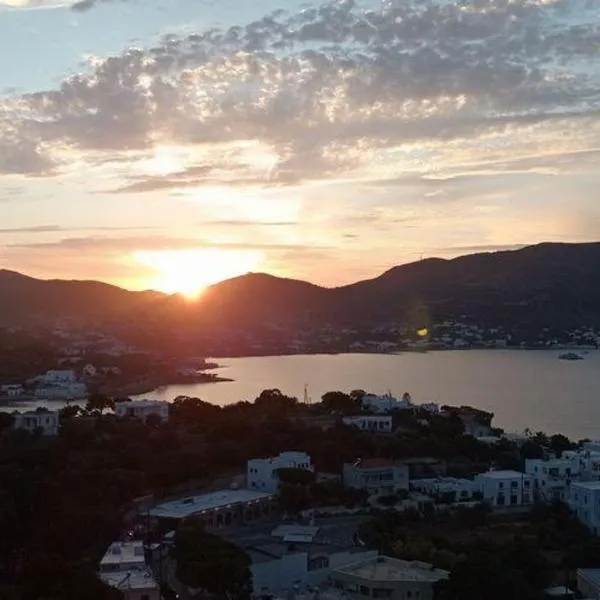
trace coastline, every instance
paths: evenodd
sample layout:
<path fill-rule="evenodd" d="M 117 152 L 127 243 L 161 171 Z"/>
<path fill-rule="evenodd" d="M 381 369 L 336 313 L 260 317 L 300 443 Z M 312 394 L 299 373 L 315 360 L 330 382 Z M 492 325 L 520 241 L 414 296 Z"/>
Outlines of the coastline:
<path fill-rule="evenodd" d="M 149 377 L 129 383 L 118 385 L 105 386 L 97 390 L 103 394 L 114 397 L 131 396 L 137 396 L 154 392 L 158 389 L 172 385 L 184 385 L 188 384 L 193 385 L 212 383 L 231 382 L 232 379 L 208 373 L 202 373 L 196 376 L 163 377 Z"/>

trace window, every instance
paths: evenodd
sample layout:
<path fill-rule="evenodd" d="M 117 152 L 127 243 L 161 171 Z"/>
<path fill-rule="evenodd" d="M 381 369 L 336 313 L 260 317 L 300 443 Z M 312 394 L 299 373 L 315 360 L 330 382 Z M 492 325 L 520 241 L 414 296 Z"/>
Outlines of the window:
<path fill-rule="evenodd" d="M 370 596 L 370 590 L 368 587 L 364 586 L 360 586 L 360 594 L 363 596 Z"/>
<path fill-rule="evenodd" d="M 499 506 L 505 505 L 505 498 L 504 494 L 500 493 L 497 497 L 497 505 L 501 505 Z"/>
<path fill-rule="evenodd" d="M 392 590 L 390 589 L 378 588 L 374 588 L 373 591 L 372 597 L 375 598 L 390 598 L 392 595 Z"/>
<path fill-rule="evenodd" d="M 500 488 L 498 489 L 503 489 L 504 487 L 504 483 L 502 482 L 500 482 L 498 487 Z"/>
<path fill-rule="evenodd" d="M 517 495 L 513 494 L 512 496 L 511 494 L 510 501 L 511 505 L 515 505 L 518 503 L 518 499 Z"/>

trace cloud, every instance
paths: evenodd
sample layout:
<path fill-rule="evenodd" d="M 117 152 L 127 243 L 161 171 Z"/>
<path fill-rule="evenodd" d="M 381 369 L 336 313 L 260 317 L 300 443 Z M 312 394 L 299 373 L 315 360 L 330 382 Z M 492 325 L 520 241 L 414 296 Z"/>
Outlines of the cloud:
<path fill-rule="evenodd" d="M 13 10 L 44 10 L 68 7 L 75 11 L 84 12 L 94 7 L 100 3 L 118 1 L 116 0 L 81 0 L 74 2 L 62 0 L 0 0 L 0 9 L 5 8 Z"/>
<path fill-rule="evenodd" d="M 320 246 L 289 243 L 282 243 L 230 241 L 221 242 L 204 239 L 181 238 L 165 235 L 154 235 L 152 236 L 105 237 L 96 236 L 70 237 L 54 241 L 7 244 L 3 247 L 8 250 L 41 251 L 51 250 L 55 252 L 85 252 L 92 251 L 104 253 L 111 253 L 124 254 L 144 250 L 167 250 L 207 248 L 225 248 L 229 249 L 293 251 L 309 248 L 313 250 L 321 250 L 328 246 Z"/>
<path fill-rule="evenodd" d="M 113 226 L 81 227 L 65 227 L 57 225 L 40 225 L 36 226 L 11 228 L 0 228 L 0 235 L 7 234 L 16 234 L 23 233 L 34 234 L 38 233 L 42 234 L 47 233 L 76 232 L 91 231 L 121 231 L 144 230 L 154 229 L 153 227 L 137 226 L 125 227 Z"/>
<path fill-rule="evenodd" d="M 0 105 L 0 174 L 50 176 L 67 167 L 73 154 L 85 158 L 147 151 L 162 144 L 204 147 L 259 141 L 275 159 L 264 169 L 247 169 L 247 155 L 225 158 L 195 176 L 165 176 L 129 181 L 115 191 L 143 192 L 214 184 L 215 178 L 230 185 L 277 185 L 352 176 L 386 179 L 472 163 L 497 160 L 505 155 L 538 157 L 552 145 L 556 156 L 600 146 L 600 122 L 596 108 L 600 99 L 600 74 L 595 66 L 600 46 L 596 4 L 580 0 L 464 0 L 453 4 L 440 0 L 390 2 L 379 10 L 364 11 L 351 1 L 330 3 L 291 14 L 280 11 L 243 26 L 202 31 L 187 35 L 168 35 L 152 48 L 131 50 L 97 63 L 91 73 L 66 78 L 58 89 L 6 99 Z"/>

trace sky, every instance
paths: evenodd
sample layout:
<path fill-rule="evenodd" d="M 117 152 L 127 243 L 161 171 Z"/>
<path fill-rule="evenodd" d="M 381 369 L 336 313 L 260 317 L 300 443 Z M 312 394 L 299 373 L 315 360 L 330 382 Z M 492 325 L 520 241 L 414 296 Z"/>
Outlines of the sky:
<path fill-rule="evenodd" d="M 431 256 L 450 257 L 473 252 L 515 248 L 543 241 L 582 242 L 600 240 L 600 1 L 594 0 L 334 0 L 312 3 L 283 0 L 0 0 L 0 267 L 44 278 L 97 279 L 130 288 L 194 293 L 209 283 L 254 270 L 334 286 L 376 276 L 392 266 Z"/>

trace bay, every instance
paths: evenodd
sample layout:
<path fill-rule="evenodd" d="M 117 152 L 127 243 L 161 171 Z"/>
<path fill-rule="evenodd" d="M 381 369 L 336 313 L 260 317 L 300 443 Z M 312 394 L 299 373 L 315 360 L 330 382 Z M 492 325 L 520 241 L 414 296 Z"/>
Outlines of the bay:
<path fill-rule="evenodd" d="M 416 403 L 433 402 L 452 405 L 469 405 L 493 412 L 495 425 L 512 432 L 522 432 L 525 428 L 550 433 L 562 433 L 576 439 L 600 439 L 600 352 L 592 351 L 585 355 L 585 360 L 571 362 L 558 359 L 559 351 L 505 350 L 466 350 L 419 353 L 379 354 L 303 355 L 215 359 L 222 367 L 213 372 L 235 381 L 217 383 L 167 386 L 138 397 L 171 400 L 180 395 L 194 396 L 218 405 L 225 405 L 242 400 L 252 401 L 264 388 L 279 388 L 283 393 L 303 399 L 305 384 L 312 401 L 318 401 L 325 391 L 361 389 L 380 394 L 388 391 L 397 396 L 408 390 Z"/>

